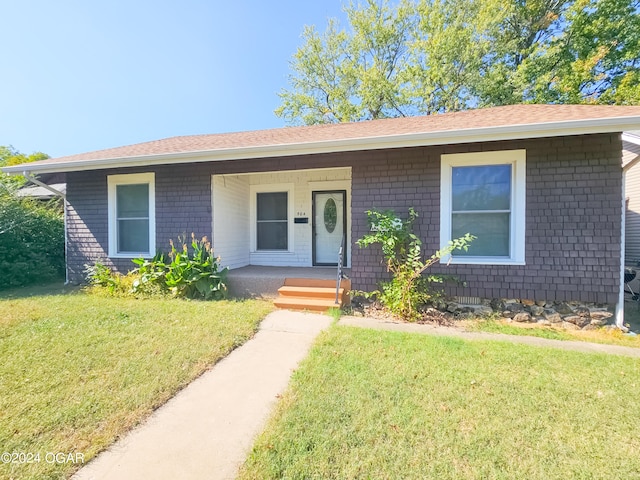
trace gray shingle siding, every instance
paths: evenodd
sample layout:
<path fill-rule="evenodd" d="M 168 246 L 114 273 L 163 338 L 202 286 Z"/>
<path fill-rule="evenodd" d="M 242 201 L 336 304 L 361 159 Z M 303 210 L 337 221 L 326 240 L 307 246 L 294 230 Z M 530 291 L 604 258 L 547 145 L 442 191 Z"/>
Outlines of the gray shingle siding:
<path fill-rule="evenodd" d="M 436 270 L 457 275 L 467 283 L 467 287 L 449 287 L 448 294 L 464 296 L 588 301 L 611 303 L 617 302 L 619 284 L 621 196 L 621 140 L 617 133 L 450 146 L 426 147 L 216 163 L 157 167 L 146 169 L 69 173 L 68 178 L 68 194 L 69 273 L 72 280 L 80 281 L 84 264 L 106 257 L 108 249 L 106 175 L 114 173 L 133 173 L 153 170 L 156 174 L 156 247 L 165 249 L 169 239 L 186 232 L 211 237 L 211 174 L 352 166 L 352 238 L 357 239 L 367 231 L 365 211 L 373 207 L 384 209 L 391 208 L 402 214 L 411 206 L 419 212 L 418 230 L 427 252 L 436 251 L 439 241 L 440 179 L 440 156 L 444 153 L 455 153 L 523 148 L 527 150 L 526 266 L 436 266 Z M 352 248 L 352 280 L 355 289 L 372 289 L 386 273 L 379 254 L 374 248 L 362 249 Z M 118 259 L 113 265 L 124 271 L 132 267 L 129 259 Z"/>
<path fill-rule="evenodd" d="M 122 272 L 126 272 L 134 267 L 130 259 L 108 258 L 108 217 L 107 176 L 112 174 L 137 173 L 144 171 L 155 171 L 156 225 L 156 246 L 159 251 L 168 251 L 170 239 L 177 239 L 178 235 L 195 233 L 199 237 L 206 236 L 211 240 L 211 181 L 210 168 L 206 165 L 190 165 L 189 167 L 179 166 L 165 166 L 144 170 L 77 172 L 68 174 L 67 204 L 68 258 L 69 279 L 73 282 L 82 282 L 84 278 L 84 266 L 99 260 Z"/>
<path fill-rule="evenodd" d="M 411 205 L 419 212 L 418 229 L 427 253 L 436 251 L 439 241 L 440 174 L 440 154 L 455 153 L 523 148 L 527 150 L 526 266 L 498 266 L 468 265 L 434 266 L 433 271 L 457 275 L 467 286 L 449 286 L 448 294 L 489 298 L 514 298 L 615 303 L 618 295 L 620 268 L 621 169 L 620 164 L 621 143 L 618 135 L 595 135 L 588 136 L 479 144 L 464 146 L 411 149 L 397 156 L 382 152 L 371 156 L 366 165 L 355 163 L 353 168 L 352 202 L 354 238 L 362 237 L 367 227 L 364 211 L 370 208 L 392 208 L 403 215 Z M 375 249 L 361 250 L 356 248 L 353 252 L 353 281 L 357 289 L 372 289 L 385 270 Z"/>

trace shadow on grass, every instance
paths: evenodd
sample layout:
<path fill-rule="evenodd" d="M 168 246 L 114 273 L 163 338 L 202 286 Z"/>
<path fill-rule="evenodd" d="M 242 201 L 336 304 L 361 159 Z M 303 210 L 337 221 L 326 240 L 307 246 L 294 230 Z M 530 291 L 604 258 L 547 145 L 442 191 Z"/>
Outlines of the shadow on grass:
<path fill-rule="evenodd" d="M 633 301 L 629 298 L 625 298 L 625 302 L 624 307 L 625 317 L 624 322 L 629 325 L 630 330 L 637 333 L 640 333 L 640 302 Z"/>
<path fill-rule="evenodd" d="M 38 296 L 69 295 L 81 291 L 82 287 L 77 285 L 64 285 L 64 278 L 56 281 L 41 284 L 5 289 L 0 289 L 0 300 L 5 299 L 17 299 Z"/>

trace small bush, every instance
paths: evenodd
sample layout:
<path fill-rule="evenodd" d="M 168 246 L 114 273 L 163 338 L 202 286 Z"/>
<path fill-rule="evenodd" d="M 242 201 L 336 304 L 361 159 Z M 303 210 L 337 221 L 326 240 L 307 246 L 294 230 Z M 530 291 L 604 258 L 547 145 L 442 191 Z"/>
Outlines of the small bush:
<path fill-rule="evenodd" d="M 445 247 L 428 258 L 423 258 L 421 247 L 422 243 L 418 236 L 413 233 L 413 225 L 418 216 L 414 209 L 410 208 L 407 220 L 399 220 L 393 211 L 381 211 L 373 210 L 367 211 L 370 232 L 356 242 L 361 248 L 380 243 L 387 267 L 392 276 L 390 280 L 380 282 L 381 290 L 364 293 L 368 297 L 375 297 L 390 311 L 406 320 L 415 321 L 420 315 L 420 307 L 435 298 L 438 294 L 429 287 L 431 283 L 441 283 L 452 276 L 434 275 L 423 276 L 424 272 L 443 257 L 458 249 L 467 249 L 469 244 L 475 237 L 469 234 L 452 241 Z"/>
<path fill-rule="evenodd" d="M 186 242 L 186 235 L 178 238 L 178 249 L 171 239 L 170 243 L 171 249 L 168 255 L 159 253 L 151 259 L 137 258 L 132 261 L 139 267 L 125 275 L 114 273 L 102 263 L 98 262 L 91 266 L 87 266 L 86 272 L 90 285 L 106 290 L 109 294 L 119 296 L 124 295 L 138 297 L 144 297 L 170 294 L 177 297 L 194 299 L 215 300 L 226 298 L 227 294 L 226 277 L 229 268 L 220 268 L 220 258 L 214 257 L 210 242 L 204 237 L 198 241 L 193 233 L 190 242 Z"/>

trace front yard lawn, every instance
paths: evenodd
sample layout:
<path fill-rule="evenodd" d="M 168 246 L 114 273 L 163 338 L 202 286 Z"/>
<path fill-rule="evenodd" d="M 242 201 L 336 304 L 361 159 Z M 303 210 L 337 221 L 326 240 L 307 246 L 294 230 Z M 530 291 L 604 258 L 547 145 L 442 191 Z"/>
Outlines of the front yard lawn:
<path fill-rule="evenodd" d="M 294 377 L 266 431 L 259 437 L 240 475 L 242 479 L 316 478 L 320 479 L 367 478 L 497 479 L 640 478 L 640 363 L 638 359 L 534 347 L 495 341 L 464 341 L 459 339 L 335 326 L 323 334 Z"/>
<path fill-rule="evenodd" d="M 63 478 L 82 465 L 68 461 L 69 457 L 52 457 L 48 453 L 73 454 L 73 458 L 87 461 L 140 421 L 214 363 L 253 336 L 260 321 L 272 308 L 270 303 L 259 301 L 238 301 L 204 302 L 163 299 L 142 300 L 100 297 L 76 292 L 64 294 L 11 298 L 10 292 L 0 298 L 0 452 L 25 454 L 12 463 L 0 462 L 0 478 L 32 479 Z M 26 464 L 21 461 L 35 458 L 38 453 L 41 459 Z"/>

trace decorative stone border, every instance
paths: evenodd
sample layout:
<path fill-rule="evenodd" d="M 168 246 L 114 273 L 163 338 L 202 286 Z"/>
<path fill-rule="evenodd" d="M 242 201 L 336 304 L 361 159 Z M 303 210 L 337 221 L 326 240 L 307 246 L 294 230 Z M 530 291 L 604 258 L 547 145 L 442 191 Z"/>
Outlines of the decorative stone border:
<path fill-rule="evenodd" d="M 503 320 L 526 323 L 535 323 L 543 325 L 555 325 L 574 330 L 580 329 L 587 330 L 593 330 L 609 324 L 613 322 L 613 315 L 609 306 L 601 304 L 570 302 L 557 302 L 537 301 L 522 299 L 482 299 L 479 304 L 465 304 L 452 301 L 444 302 L 437 306 L 439 310 L 449 312 L 457 320 L 469 319 L 477 317 L 485 317 L 496 314 L 500 315 Z"/>

